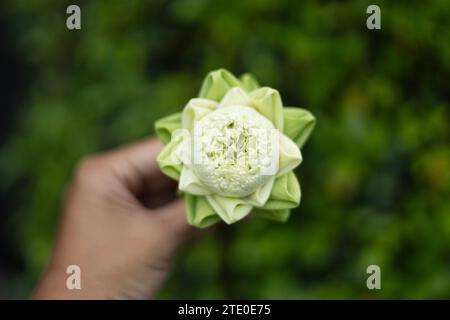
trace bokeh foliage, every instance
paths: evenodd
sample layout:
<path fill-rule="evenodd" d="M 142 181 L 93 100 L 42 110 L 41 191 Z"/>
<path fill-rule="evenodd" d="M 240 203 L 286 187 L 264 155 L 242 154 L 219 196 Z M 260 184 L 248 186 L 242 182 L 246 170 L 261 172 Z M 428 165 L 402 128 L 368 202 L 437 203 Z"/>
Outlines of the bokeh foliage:
<path fill-rule="evenodd" d="M 366 29 L 366 8 L 373 1 L 203 0 L 106 1 L 2 0 L 0 14 L 9 18 L 9 28 L 33 79 L 19 108 L 14 129 L 0 151 L 0 185 L 3 190 L 15 190 L 14 199 L 17 203 L 17 236 L 26 266 L 25 288 L 30 289 L 47 261 L 51 248 L 65 186 L 77 161 L 84 155 L 121 145 L 152 134 L 154 121 L 162 116 L 180 110 L 189 99 L 197 94 L 201 80 L 209 70 L 224 67 L 235 73 L 252 72 L 262 84 L 278 88 L 286 105 L 306 107 L 317 116 L 318 126 L 303 150 L 304 161 L 298 170 L 303 196 L 302 202 L 287 224 L 277 224 L 256 218 L 232 226 L 212 229 L 203 239 L 181 252 L 169 281 L 160 295 L 165 298 L 450 298 L 450 149 L 449 145 L 450 61 L 450 3 L 445 0 L 421 1 L 377 1 L 382 11 L 382 30 L 372 31 Z M 82 8 L 82 31 L 67 31 L 65 8 L 77 2 Z M 382 291 L 369 291 L 366 287 L 366 266 L 378 264 L 382 271 Z"/>

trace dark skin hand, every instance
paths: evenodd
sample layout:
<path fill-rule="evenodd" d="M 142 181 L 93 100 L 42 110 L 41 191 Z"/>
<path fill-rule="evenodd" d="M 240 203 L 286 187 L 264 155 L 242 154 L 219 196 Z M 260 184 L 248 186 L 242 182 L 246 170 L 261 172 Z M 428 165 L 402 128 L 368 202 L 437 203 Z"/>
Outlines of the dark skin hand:
<path fill-rule="evenodd" d="M 183 200 L 175 198 L 176 183 L 161 173 L 155 160 L 163 145 L 153 138 L 135 144 L 94 156 L 90 156 L 80 162 L 66 195 L 62 219 L 53 253 L 48 266 L 34 294 L 33 299 L 143 299 L 155 297 L 168 272 L 177 249 L 187 241 L 195 230 L 187 224 Z M 67 275 L 66 270 L 69 265 L 78 265 L 81 270 L 81 290 L 69 290 L 66 286 Z"/>

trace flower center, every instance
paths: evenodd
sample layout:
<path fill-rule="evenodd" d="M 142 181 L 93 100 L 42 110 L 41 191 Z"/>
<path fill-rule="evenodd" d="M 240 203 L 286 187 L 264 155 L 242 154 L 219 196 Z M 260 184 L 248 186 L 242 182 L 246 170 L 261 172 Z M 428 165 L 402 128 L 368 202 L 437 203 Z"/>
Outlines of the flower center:
<path fill-rule="evenodd" d="M 278 167 L 278 159 L 274 156 L 273 135 L 275 130 L 272 123 L 252 108 L 243 106 L 229 106 L 231 107 L 220 108 L 206 116 L 195 124 L 194 147 L 194 170 L 201 182 L 214 192 L 223 196 L 238 197 L 246 196 L 252 193 L 275 174 Z"/>

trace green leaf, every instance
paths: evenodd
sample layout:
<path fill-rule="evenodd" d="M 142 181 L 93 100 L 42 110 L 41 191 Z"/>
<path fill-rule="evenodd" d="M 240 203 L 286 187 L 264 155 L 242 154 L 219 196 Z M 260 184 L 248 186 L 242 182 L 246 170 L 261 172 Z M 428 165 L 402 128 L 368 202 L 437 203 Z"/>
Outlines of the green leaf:
<path fill-rule="evenodd" d="M 224 69 L 219 69 L 209 73 L 204 80 L 199 94 L 199 98 L 204 98 L 216 101 L 220 101 L 229 89 L 241 85 L 240 81 L 232 74 L 228 71 Z"/>
<path fill-rule="evenodd" d="M 312 113 L 305 109 L 292 107 L 286 107 L 283 109 L 284 123 L 284 133 L 290 138 L 301 148 L 307 140 L 312 132 L 316 124 L 316 120 Z"/>
<path fill-rule="evenodd" d="M 205 228 L 210 226 L 218 222 L 221 219 L 203 196 L 196 196 L 189 194 L 184 194 L 185 199 L 187 215 L 187 219 L 188 223 L 194 226 L 201 228 Z"/>
<path fill-rule="evenodd" d="M 172 134 L 175 130 L 180 129 L 182 126 L 182 113 L 180 112 L 178 113 L 172 114 L 168 116 L 164 117 L 160 119 L 155 122 L 155 130 L 156 134 L 163 143 L 166 144 L 170 142 Z"/>
<path fill-rule="evenodd" d="M 253 212 L 258 215 L 263 217 L 267 219 L 279 222 L 285 222 L 289 219 L 290 215 L 290 209 L 270 210 L 264 210 L 257 208 L 255 208 Z"/>
<path fill-rule="evenodd" d="M 295 208 L 299 205 L 301 197 L 301 192 L 300 185 L 296 176 L 292 171 L 276 179 L 269 198 L 265 205 L 260 209 L 267 210 L 278 210 Z"/>
<path fill-rule="evenodd" d="M 245 90 L 246 92 L 250 92 L 260 87 L 260 86 L 258 82 L 254 76 L 249 73 L 244 73 L 246 74 L 241 75 L 240 80 L 241 84 L 241 88 Z"/>

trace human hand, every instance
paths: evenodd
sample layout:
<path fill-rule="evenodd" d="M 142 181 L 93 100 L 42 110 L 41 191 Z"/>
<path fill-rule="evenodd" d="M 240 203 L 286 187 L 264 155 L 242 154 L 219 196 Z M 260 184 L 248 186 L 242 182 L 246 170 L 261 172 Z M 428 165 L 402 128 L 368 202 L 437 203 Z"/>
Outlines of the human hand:
<path fill-rule="evenodd" d="M 182 200 L 173 200 L 176 183 L 162 175 L 155 160 L 162 146 L 156 139 L 149 139 L 139 143 L 82 160 L 67 191 L 63 216 L 52 257 L 34 296 L 35 299 L 141 299 L 154 297 L 164 280 L 176 251 L 191 235 L 193 228 L 187 224 L 184 207 Z M 69 290 L 66 286 L 66 270 L 69 265 L 78 265 L 81 270 L 81 290 Z"/>

